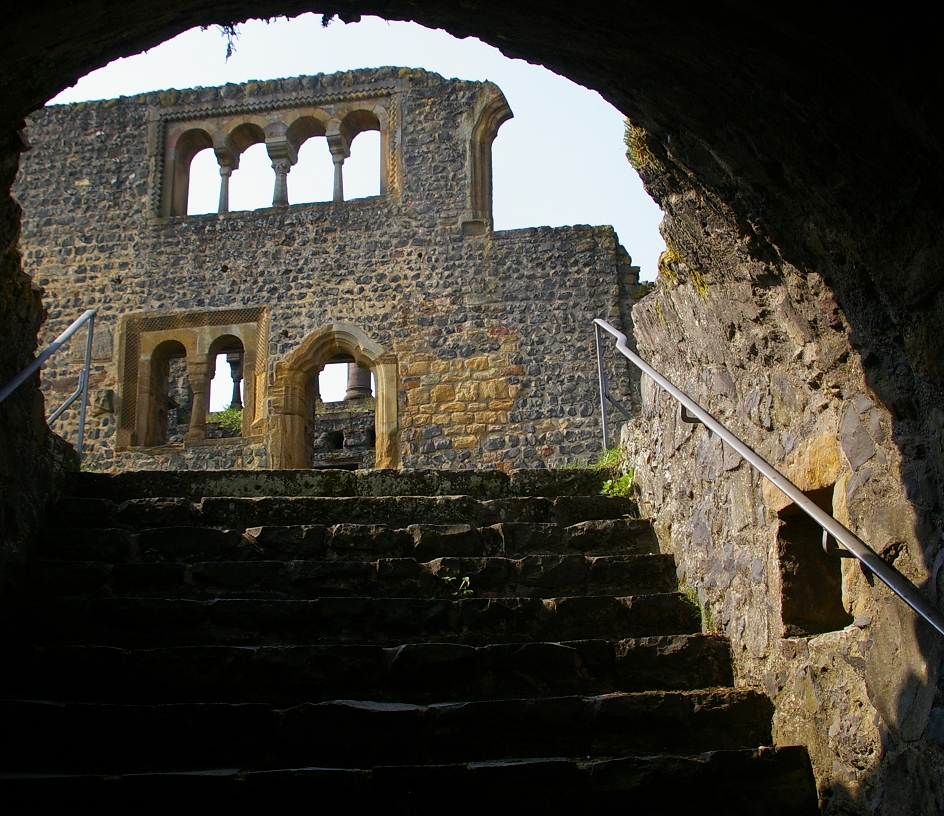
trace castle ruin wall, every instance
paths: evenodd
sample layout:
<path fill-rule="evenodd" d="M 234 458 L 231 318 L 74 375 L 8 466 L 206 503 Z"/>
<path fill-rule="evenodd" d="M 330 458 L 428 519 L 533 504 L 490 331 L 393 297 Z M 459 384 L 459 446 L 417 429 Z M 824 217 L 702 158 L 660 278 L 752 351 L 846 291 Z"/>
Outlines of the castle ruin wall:
<path fill-rule="evenodd" d="M 29 120 L 32 150 L 25 155 L 14 191 L 25 212 L 21 244 L 25 268 L 43 288 L 49 313 L 40 341 L 51 339 L 86 308 L 97 308 L 88 465 L 100 469 L 129 468 L 307 466 L 296 457 L 305 411 L 293 407 L 304 385 L 331 357 L 323 343 L 306 358 L 305 343 L 328 327 L 348 327 L 373 343 L 376 364 L 389 366 L 385 423 L 393 429 L 377 464 L 411 467 L 538 467 L 586 457 L 601 447 L 591 319 L 602 316 L 620 326 L 638 287 L 638 273 L 610 227 L 581 226 L 492 231 L 490 219 L 490 134 L 480 137 L 489 114 L 493 131 L 511 113 L 495 85 L 444 79 L 422 71 L 393 68 L 165 93 L 45 108 Z M 381 196 L 196 216 L 167 214 L 170 147 L 182 154 L 186 128 L 254 127 L 265 130 L 267 147 L 274 126 L 307 115 L 311 130 L 344 133 L 334 122 L 349 110 L 376 118 L 383 133 Z M 188 331 L 203 353 L 225 327 L 254 356 L 244 376 L 250 414 L 241 438 L 149 446 L 134 424 L 147 394 L 137 354 Z M 42 378 L 50 402 L 74 389 L 85 344 L 48 363 Z M 614 362 L 613 379 L 630 399 L 626 367 Z M 231 142 L 215 133 L 217 157 L 232 162 Z M 74 414 L 55 429 L 74 439 Z"/>

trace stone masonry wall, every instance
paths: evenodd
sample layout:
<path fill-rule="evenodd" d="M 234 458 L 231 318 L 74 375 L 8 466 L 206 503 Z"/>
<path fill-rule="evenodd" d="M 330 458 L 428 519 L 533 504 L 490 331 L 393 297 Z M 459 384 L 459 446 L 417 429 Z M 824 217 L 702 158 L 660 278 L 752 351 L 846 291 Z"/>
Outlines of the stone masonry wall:
<path fill-rule="evenodd" d="M 855 560 L 823 556 L 815 528 L 801 559 L 791 549 L 789 501 L 704 427 L 680 422 L 677 402 L 644 377 L 641 414 L 623 429 L 623 446 L 634 470 L 643 513 L 655 519 L 661 546 L 677 558 L 680 584 L 696 592 L 705 612 L 705 626 L 730 636 L 740 683 L 761 687 L 776 704 L 774 735 L 778 745 L 808 745 L 826 814 L 868 813 L 901 814 L 944 812 L 944 695 L 941 688 L 942 641 L 880 582 L 864 573 Z M 942 413 L 934 407 L 922 415 L 911 395 L 922 391 L 901 359 L 889 365 L 868 350 L 869 336 L 852 334 L 849 319 L 821 274 L 797 269 L 678 170 L 667 156 L 649 154 L 637 143 L 634 157 L 668 213 L 662 228 L 670 248 L 662 259 L 657 289 L 633 308 L 634 330 L 641 356 L 701 404 L 919 587 L 939 609 L 943 607 L 941 517 Z M 834 592 L 838 613 L 831 624 L 805 631 L 793 621 L 798 592 L 808 612 Z M 815 572 L 821 568 L 837 576 L 832 584 Z"/>
<path fill-rule="evenodd" d="M 40 340 L 52 337 L 85 308 L 98 308 L 96 350 L 91 385 L 97 406 L 89 430 L 91 468 L 213 467 L 214 451 L 115 452 L 116 402 L 106 392 L 119 390 L 120 317 L 129 314 L 266 306 L 269 333 L 260 387 L 272 385 L 276 365 L 323 325 L 340 322 L 354 325 L 397 360 L 400 461 L 406 467 L 539 467 L 589 455 L 600 449 L 592 318 L 602 316 L 619 325 L 638 287 L 638 274 L 611 227 L 538 228 L 467 235 L 460 224 L 469 206 L 469 136 L 480 101 L 498 89 L 480 83 L 452 81 L 419 70 L 381 69 L 209 89 L 164 92 L 106 101 L 45 108 L 29 120 L 32 145 L 13 190 L 25 212 L 21 243 L 25 268 L 44 289 L 49 318 Z M 153 173 L 149 184 L 148 119 L 181 107 L 248 104 L 277 106 L 301 94 L 333 98 L 355 93 L 392 96 L 390 192 L 379 197 L 199 216 L 153 217 Z M 44 388 L 51 397 L 67 394 L 76 382 L 83 337 L 72 354 L 59 357 L 44 370 Z M 255 437 L 235 459 L 246 466 L 265 466 Z M 629 390 L 625 365 L 614 363 L 613 384 Z M 73 439 L 75 418 L 67 416 L 58 431 Z"/>

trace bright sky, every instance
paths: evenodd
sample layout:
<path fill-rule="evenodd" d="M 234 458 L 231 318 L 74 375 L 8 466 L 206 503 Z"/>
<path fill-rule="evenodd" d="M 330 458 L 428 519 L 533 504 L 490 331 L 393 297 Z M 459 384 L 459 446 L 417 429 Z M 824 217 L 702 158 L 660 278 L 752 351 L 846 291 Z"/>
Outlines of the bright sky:
<path fill-rule="evenodd" d="M 424 68 L 450 78 L 490 80 L 502 89 L 516 117 L 503 125 L 493 145 L 494 225 L 496 229 L 577 224 L 612 224 L 646 281 L 655 279 L 658 255 L 666 249 L 657 228 L 663 214 L 646 193 L 624 154 L 622 115 L 598 95 L 539 66 L 506 58 L 496 49 L 470 37 L 461 41 L 442 31 L 370 17 L 350 26 L 336 20 L 323 29 L 320 16 L 307 14 L 292 20 L 251 21 L 241 25 L 234 55 L 225 60 L 226 42 L 218 29 L 191 30 L 144 53 L 116 61 L 86 76 L 53 99 L 51 103 L 79 102 L 170 88 L 187 88 L 390 65 Z M 231 210 L 271 205 L 272 173 L 262 149 L 259 156 L 245 155 L 232 178 Z M 360 134 L 343 169 L 346 198 L 375 194 L 379 173 L 371 134 Z M 330 160 L 320 156 L 318 162 L 300 162 L 289 176 L 289 195 L 292 202 L 330 197 Z M 209 150 L 194 159 L 191 213 L 215 211 L 220 181 Z M 217 410 L 230 399 L 232 387 L 227 374 L 211 385 L 211 410 Z M 333 399 L 334 390 L 345 385 L 321 384 L 323 399 Z"/>

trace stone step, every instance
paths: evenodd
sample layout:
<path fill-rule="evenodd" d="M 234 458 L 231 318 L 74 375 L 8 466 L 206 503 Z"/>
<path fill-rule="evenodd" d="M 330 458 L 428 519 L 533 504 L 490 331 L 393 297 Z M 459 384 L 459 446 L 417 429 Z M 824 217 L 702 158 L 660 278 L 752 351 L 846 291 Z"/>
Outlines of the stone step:
<path fill-rule="evenodd" d="M 804 748 L 787 747 L 714 751 L 694 757 L 657 756 L 596 759 L 545 758 L 457 764 L 377 766 L 370 769 L 320 768 L 314 767 L 257 771 L 228 768 L 201 771 L 115 775 L 0 775 L 0 784 L 15 798 L 39 807 L 86 800 L 113 811 L 138 812 L 143 801 L 161 810 L 179 809 L 182 800 L 195 808 L 280 811 L 286 808 L 309 808 L 313 801 L 330 803 L 331 813 L 362 813 L 368 809 L 397 814 L 441 814 L 445 810 L 458 816 L 527 808 L 547 814 L 569 814 L 605 808 L 657 816 L 677 816 L 681 813 L 723 812 L 727 816 L 814 816 L 820 812 L 809 759 Z"/>
<path fill-rule="evenodd" d="M 122 528 L 136 530 L 157 527 L 205 526 L 232 529 L 269 525 L 332 525 L 348 523 L 406 527 L 413 524 L 468 524 L 478 527 L 510 522 L 553 523 L 568 526 L 587 520 L 616 519 L 639 516 L 636 504 L 627 498 L 602 496 L 564 496 L 556 498 L 517 498 L 477 500 L 468 495 L 447 496 L 311 497 L 261 497 L 251 498 L 209 497 L 197 502 L 184 498 L 151 498 L 131 499 L 118 504 L 108 499 L 90 498 L 63 498 L 57 504 L 48 523 L 48 528 Z"/>
<path fill-rule="evenodd" d="M 369 768 L 397 759 L 401 764 L 437 764 L 543 756 L 620 757 L 661 753 L 696 754 L 709 750 L 751 749 L 769 743 L 772 706 L 762 693 L 728 690 L 656 692 L 433 704 L 429 706 L 347 700 L 303 704 L 283 710 L 263 704 L 193 704 L 137 705 L 0 701 L 0 722 L 4 722 L 4 739 L 0 745 L 0 768 L 5 772 L 126 773 L 224 767 L 263 769 L 310 766 Z"/>
<path fill-rule="evenodd" d="M 468 495 L 478 499 L 495 499 L 525 496 L 579 496 L 599 494 L 610 473 L 604 470 L 567 468 L 556 470 L 517 470 L 509 474 L 496 470 L 444 471 L 434 470 L 371 470 L 367 471 L 311 470 L 141 471 L 116 474 L 86 473 L 67 474 L 64 489 L 65 496 L 108 499 L 118 503 L 135 498 L 179 497 L 197 500 L 206 497 L 307 496 L 429 496 Z"/>
<path fill-rule="evenodd" d="M 528 598 L 467 598 L 459 600 L 384 598 L 323 598 L 303 600 L 112 598 L 77 598 L 22 601 L 10 616 L 5 635 L 14 642 L 98 644 L 115 646 L 229 644 L 265 645 L 275 643 L 354 642 L 392 644 L 427 640 L 483 645 L 489 643 L 574 640 L 595 638 L 616 639 L 692 633 L 701 630 L 698 611 L 679 592 L 636 596 L 580 596 L 548 599 Z"/>
<path fill-rule="evenodd" d="M 475 647 L 452 643 L 421 643 L 392 646 L 337 644 L 259 647 L 210 646 L 127 649 L 99 646 L 8 646 L 4 650 L 6 668 L 0 677 L 0 696 L 96 702 L 276 702 L 289 705 L 350 697 L 388 702 L 428 703 L 455 700 L 475 700 L 657 690 L 690 690 L 731 685 L 733 681 L 728 641 L 720 636 L 699 634 L 632 639 L 497 644 Z"/>
<path fill-rule="evenodd" d="M 100 595 L 126 597 L 205 598 L 302 598 L 363 596 L 409 598 L 503 597 L 559 597 L 575 595 L 639 595 L 673 591 L 676 587 L 674 558 L 666 555 L 618 556 L 534 555 L 519 559 L 499 558 L 440 558 L 424 563 L 412 558 L 379 559 L 375 561 L 238 561 L 123 563 L 37 559 L 31 565 L 29 578 L 36 596 Z"/>
<path fill-rule="evenodd" d="M 590 520 L 567 526 L 545 523 L 506 523 L 477 528 L 467 524 L 416 524 L 403 528 L 369 524 L 262 526 L 238 530 L 209 528 L 192 525 L 143 529 L 138 533 L 118 528 L 90 529 L 69 527 L 45 531 L 37 553 L 46 558 L 117 563 L 142 561 L 251 560 L 373 560 L 386 557 L 412 557 L 425 562 L 440 557 L 477 557 L 498 556 L 518 558 L 537 552 L 551 554 L 638 555 L 658 553 L 658 544 L 650 522 L 637 519 Z"/>

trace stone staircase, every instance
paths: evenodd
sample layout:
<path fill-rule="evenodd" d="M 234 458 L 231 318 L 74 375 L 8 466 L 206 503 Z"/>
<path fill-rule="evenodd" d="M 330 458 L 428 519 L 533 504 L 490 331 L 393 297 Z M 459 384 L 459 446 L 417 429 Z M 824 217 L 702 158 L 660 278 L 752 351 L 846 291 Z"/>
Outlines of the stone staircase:
<path fill-rule="evenodd" d="M 599 471 L 447 472 L 327 471 L 74 474 L 51 517 L 20 594 L 5 601 L 0 685 L 0 787 L 29 796 L 33 805 L 93 796 L 96 803 L 138 809 L 144 803 L 249 808 L 321 803 L 332 813 L 379 807 L 394 813 L 470 813 L 502 805 L 564 813 L 576 807 L 645 808 L 646 813 L 804 814 L 818 812 L 814 782 L 804 748 L 771 749 L 771 703 L 757 691 L 734 689 L 728 643 L 718 635 L 702 634 L 698 612 L 676 590 L 674 560 L 659 553 L 653 532 L 629 500 L 601 496 Z"/>

